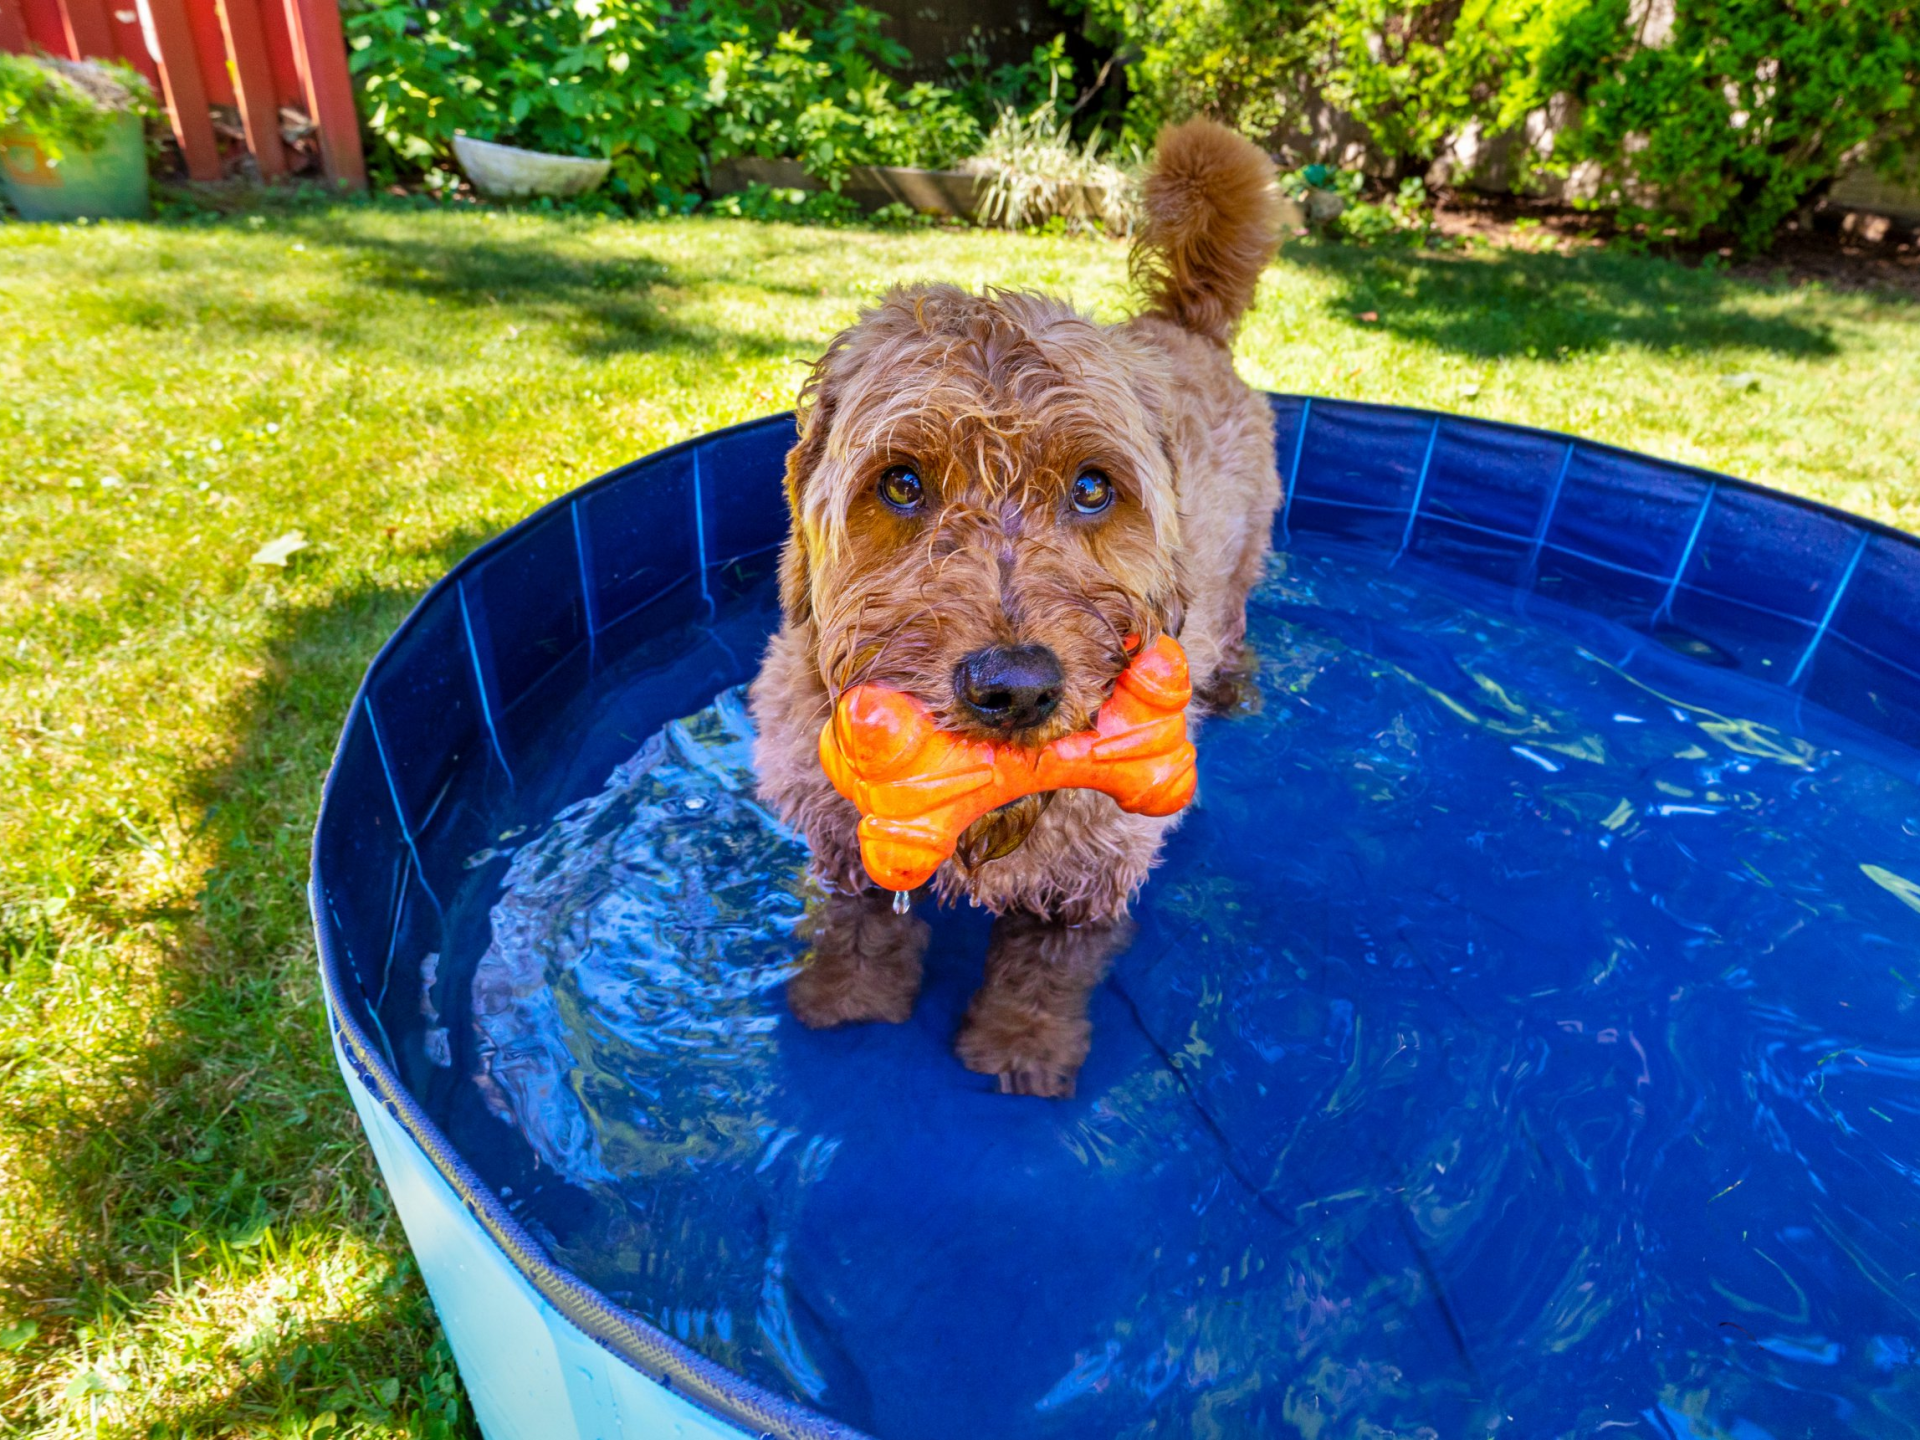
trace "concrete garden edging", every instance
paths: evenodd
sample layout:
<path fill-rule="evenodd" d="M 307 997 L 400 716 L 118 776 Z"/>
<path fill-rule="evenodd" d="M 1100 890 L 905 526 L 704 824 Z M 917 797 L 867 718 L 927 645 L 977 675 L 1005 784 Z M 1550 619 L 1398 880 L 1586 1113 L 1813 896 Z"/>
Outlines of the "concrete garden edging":
<path fill-rule="evenodd" d="M 453 138 L 452 146 L 457 160 L 477 189 L 488 198 L 521 198 L 540 196 L 567 198 L 589 193 L 604 182 L 610 170 L 609 160 L 578 158 L 533 151 L 461 135 Z"/>

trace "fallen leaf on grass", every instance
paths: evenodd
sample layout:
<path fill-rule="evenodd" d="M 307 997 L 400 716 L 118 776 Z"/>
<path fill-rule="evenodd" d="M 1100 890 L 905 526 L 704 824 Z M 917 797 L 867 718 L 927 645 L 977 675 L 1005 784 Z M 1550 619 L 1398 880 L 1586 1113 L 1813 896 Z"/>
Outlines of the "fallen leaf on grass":
<path fill-rule="evenodd" d="M 259 547 L 250 558 L 252 564 L 284 567 L 293 554 L 308 547 L 308 543 L 301 531 L 295 530 L 271 540 Z"/>
<path fill-rule="evenodd" d="M 1370 323 L 1378 321 L 1379 318 L 1378 311 L 1371 311 L 1360 312 L 1357 317 L 1361 322 Z"/>

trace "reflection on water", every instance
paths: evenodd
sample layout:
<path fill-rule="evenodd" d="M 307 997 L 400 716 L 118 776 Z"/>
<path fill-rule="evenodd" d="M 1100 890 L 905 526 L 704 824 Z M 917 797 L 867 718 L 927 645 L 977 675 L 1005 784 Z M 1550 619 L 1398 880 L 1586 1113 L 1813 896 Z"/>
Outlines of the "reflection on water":
<path fill-rule="evenodd" d="M 562 1263 L 707 1355 L 883 1437 L 1597 1435 L 1697 1437 L 1920 1436 L 1920 788 L 1885 765 L 1755 720 L 1746 681 L 1675 661 L 1658 682 L 1626 675 L 1606 647 L 1351 559 L 1291 554 L 1252 606 L 1262 700 L 1203 733 L 1201 796 L 1142 898 L 1139 939 L 1095 999 L 1096 1048 L 1072 1103 L 1008 1100 L 949 1051 L 985 945 L 979 916 L 938 914 L 926 994 L 911 1023 L 813 1034 L 785 1016 L 780 988 L 796 962 L 803 848 L 754 803 L 738 693 L 650 739 L 595 795 L 549 818 L 511 858 L 472 977 L 470 1013 L 478 1091 L 544 1182 L 509 1200 Z"/>

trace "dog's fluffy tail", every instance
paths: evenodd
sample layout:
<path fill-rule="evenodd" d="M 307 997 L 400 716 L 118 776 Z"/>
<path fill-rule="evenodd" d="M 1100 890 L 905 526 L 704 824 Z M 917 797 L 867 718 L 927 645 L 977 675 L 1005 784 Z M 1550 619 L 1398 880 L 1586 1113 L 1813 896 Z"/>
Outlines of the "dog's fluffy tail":
<path fill-rule="evenodd" d="M 1144 314 L 1162 317 L 1196 334 L 1227 345 L 1253 298 L 1260 273 L 1270 258 L 1278 241 L 1278 203 L 1272 162 L 1254 144 L 1213 121 L 1195 119 L 1162 131 L 1145 184 L 1146 223 L 1129 259 L 1133 275 L 1148 300 Z"/>

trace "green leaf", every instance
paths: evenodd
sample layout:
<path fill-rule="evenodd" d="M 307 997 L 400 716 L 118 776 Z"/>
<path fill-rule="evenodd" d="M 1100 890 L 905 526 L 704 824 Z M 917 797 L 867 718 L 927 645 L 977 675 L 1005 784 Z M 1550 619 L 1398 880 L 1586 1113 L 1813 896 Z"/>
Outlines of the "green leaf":
<path fill-rule="evenodd" d="M 1859 867 L 1866 876 L 1915 911 L 1920 913 L 1920 884 L 1879 866 L 1864 863 Z"/>
<path fill-rule="evenodd" d="M 37 1321 L 31 1319 L 0 1325 L 0 1351 L 16 1352 L 22 1349 L 39 1334 L 39 1326 Z"/>

